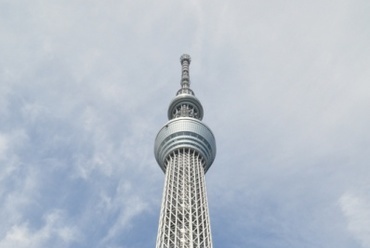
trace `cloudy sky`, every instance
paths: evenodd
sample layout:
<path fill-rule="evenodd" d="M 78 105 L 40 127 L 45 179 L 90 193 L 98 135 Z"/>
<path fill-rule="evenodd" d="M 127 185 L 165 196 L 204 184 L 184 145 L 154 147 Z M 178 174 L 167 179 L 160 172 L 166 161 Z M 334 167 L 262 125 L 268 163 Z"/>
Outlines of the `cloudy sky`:
<path fill-rule="evenodd" d="M 0 0 L 0 248 L 76 247 L 81 248 L 149 248 L 155 246 L 164 177 L 154 158 L 153 147 L 156 134 L 165 123 L 168 104 L 180 86 L 180 55 L 188 52 L 192 57 L 190 72 L 193 89 L 205 108 L 204 120 L 214 131 L 218 148 L 216 160 L 206 175 L 214 248 L 348 248 L 370 248 L 370 2 L 366 0 L 262 1 L 252 0 L 240 1 L 178 0 L 143 1 L 123 0 L 92 1 Z"/>

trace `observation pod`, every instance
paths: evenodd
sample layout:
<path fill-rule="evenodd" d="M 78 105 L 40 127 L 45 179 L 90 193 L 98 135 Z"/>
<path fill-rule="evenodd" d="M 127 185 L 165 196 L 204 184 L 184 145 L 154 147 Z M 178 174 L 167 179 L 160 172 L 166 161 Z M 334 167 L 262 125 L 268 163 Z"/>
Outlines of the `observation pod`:
<path fill-rule="evenodd" d="M 215 138 L 210 128 L 201 121 L 203 118 L 204 112 L 200 101 L 196 98 L 194 93 L 190 88 L 189 66 L 191 61 L 190 55 L 185 54 L 181 56 L 180 60 L 182 67 L 181 88 L 177 93 L 176 97 L 170 103 L 167 114 L 169 120 L 156 136 L 154 150 L 156 161 L 164 172 L 166 171 L 166 160 L 169 155 L 179 149 L 189 149 L 199 154 L 204 161 L 203 165 L 205 172 L 207 171 L 214 161 L 216 154 L 216 145 Z"/>
<path fill-rule="evenodd" d="M 204 161 L 204 170 L 207 171 L 214 161 L 216 154 L 216 145 L 214 136 L 211 130 L 203 123 L 197 119 L 186 117 L 180 117 L 169 121 L 159 132 L 155 141 L 155 157 L 161 169 L 165 172 L 166 168 L 166 160 L 169 155 L 179 149 L 183 148 L 193 150 L 197 152 L 201 156 Z"/>

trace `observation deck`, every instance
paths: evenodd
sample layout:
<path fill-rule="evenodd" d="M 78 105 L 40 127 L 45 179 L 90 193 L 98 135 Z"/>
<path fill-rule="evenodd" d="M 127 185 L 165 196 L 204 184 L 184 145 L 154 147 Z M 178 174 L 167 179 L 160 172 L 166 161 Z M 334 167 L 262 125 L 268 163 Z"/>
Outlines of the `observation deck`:
<path fill-rule="evenodd" d="M 176 96 L 170 103 L 167 114 L 169 120 L 159 132 L 156 137 L 154 150 L 156 161 L 164 172 L 166 171 L 166 160 L 171 154 L 180 150 L 181 149 L 189 149 L 200 155 L 203 161 L 203 166 L 205 172 L 211 167 L 216 155 L 216 145 L 215 138 L 210 128 L 202 122 L 204 111 L 200 101 L 196 98 L 194 93 L 190 88 L 190 84 L 189 67 L 191 59 L 189 55 L 185 54 L 181 56 L 180 61 L 182 66 L 181 87 L 177 92 Z"/>
<path fill-rule="evenodd" d="M 159 132 L 155 141 L 155 157 L 161 169 L 165 172 L 166 158 L 172 153 L 179 149 L 184 148 L 193 150 L 199 154 L 204 161 L 204 167 L 205 173 L 209 168 L 215 159 L 216 153 L 216 144 L 214 136 L 210 128 L 200 121 L 194 118 L 184 117 L 171 119 Z"/>

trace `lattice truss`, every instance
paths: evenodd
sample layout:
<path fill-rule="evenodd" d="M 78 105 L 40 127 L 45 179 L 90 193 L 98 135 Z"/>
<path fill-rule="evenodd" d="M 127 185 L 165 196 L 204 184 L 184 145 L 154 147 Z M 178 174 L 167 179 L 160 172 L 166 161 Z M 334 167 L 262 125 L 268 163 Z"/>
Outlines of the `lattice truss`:
<path fill-rule="evenodd" d="M 203 164 L 204 160 L 194 151 L 186 148 L 182 148 L 173 152 L 166 160 L 166 176 L 157 241 L 156 248 L 212 248 L 210 225 Z"/>

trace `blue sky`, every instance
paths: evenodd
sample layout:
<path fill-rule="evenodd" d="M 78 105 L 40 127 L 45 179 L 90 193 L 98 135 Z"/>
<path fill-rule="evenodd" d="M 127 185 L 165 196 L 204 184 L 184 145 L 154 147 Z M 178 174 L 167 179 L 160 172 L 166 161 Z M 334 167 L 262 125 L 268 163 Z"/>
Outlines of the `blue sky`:
<path fill-rule="evenodd" d="M 0 248 L 77 247 L 141 248 L 155 246 L 164 177 L 154 158 L 153 145 L 156 134 L 165 123 L 168 104 L 180 86 L 180 56 L 185 52 L 192 56 L 190 71 L 193 90 L 202 103 L 205 111 L 204 121 L 214 132 L 217 142 L 217 157 L 206 177 L 214 247 L 289 248 L 349 247 L 370 248 L 370 83 L 370 15 L 370 2 L 357 0 L 324 1 L 172 1 L 168 0 L 158 1 L 11 1 L 1 0 L 0 8 Z"/>

